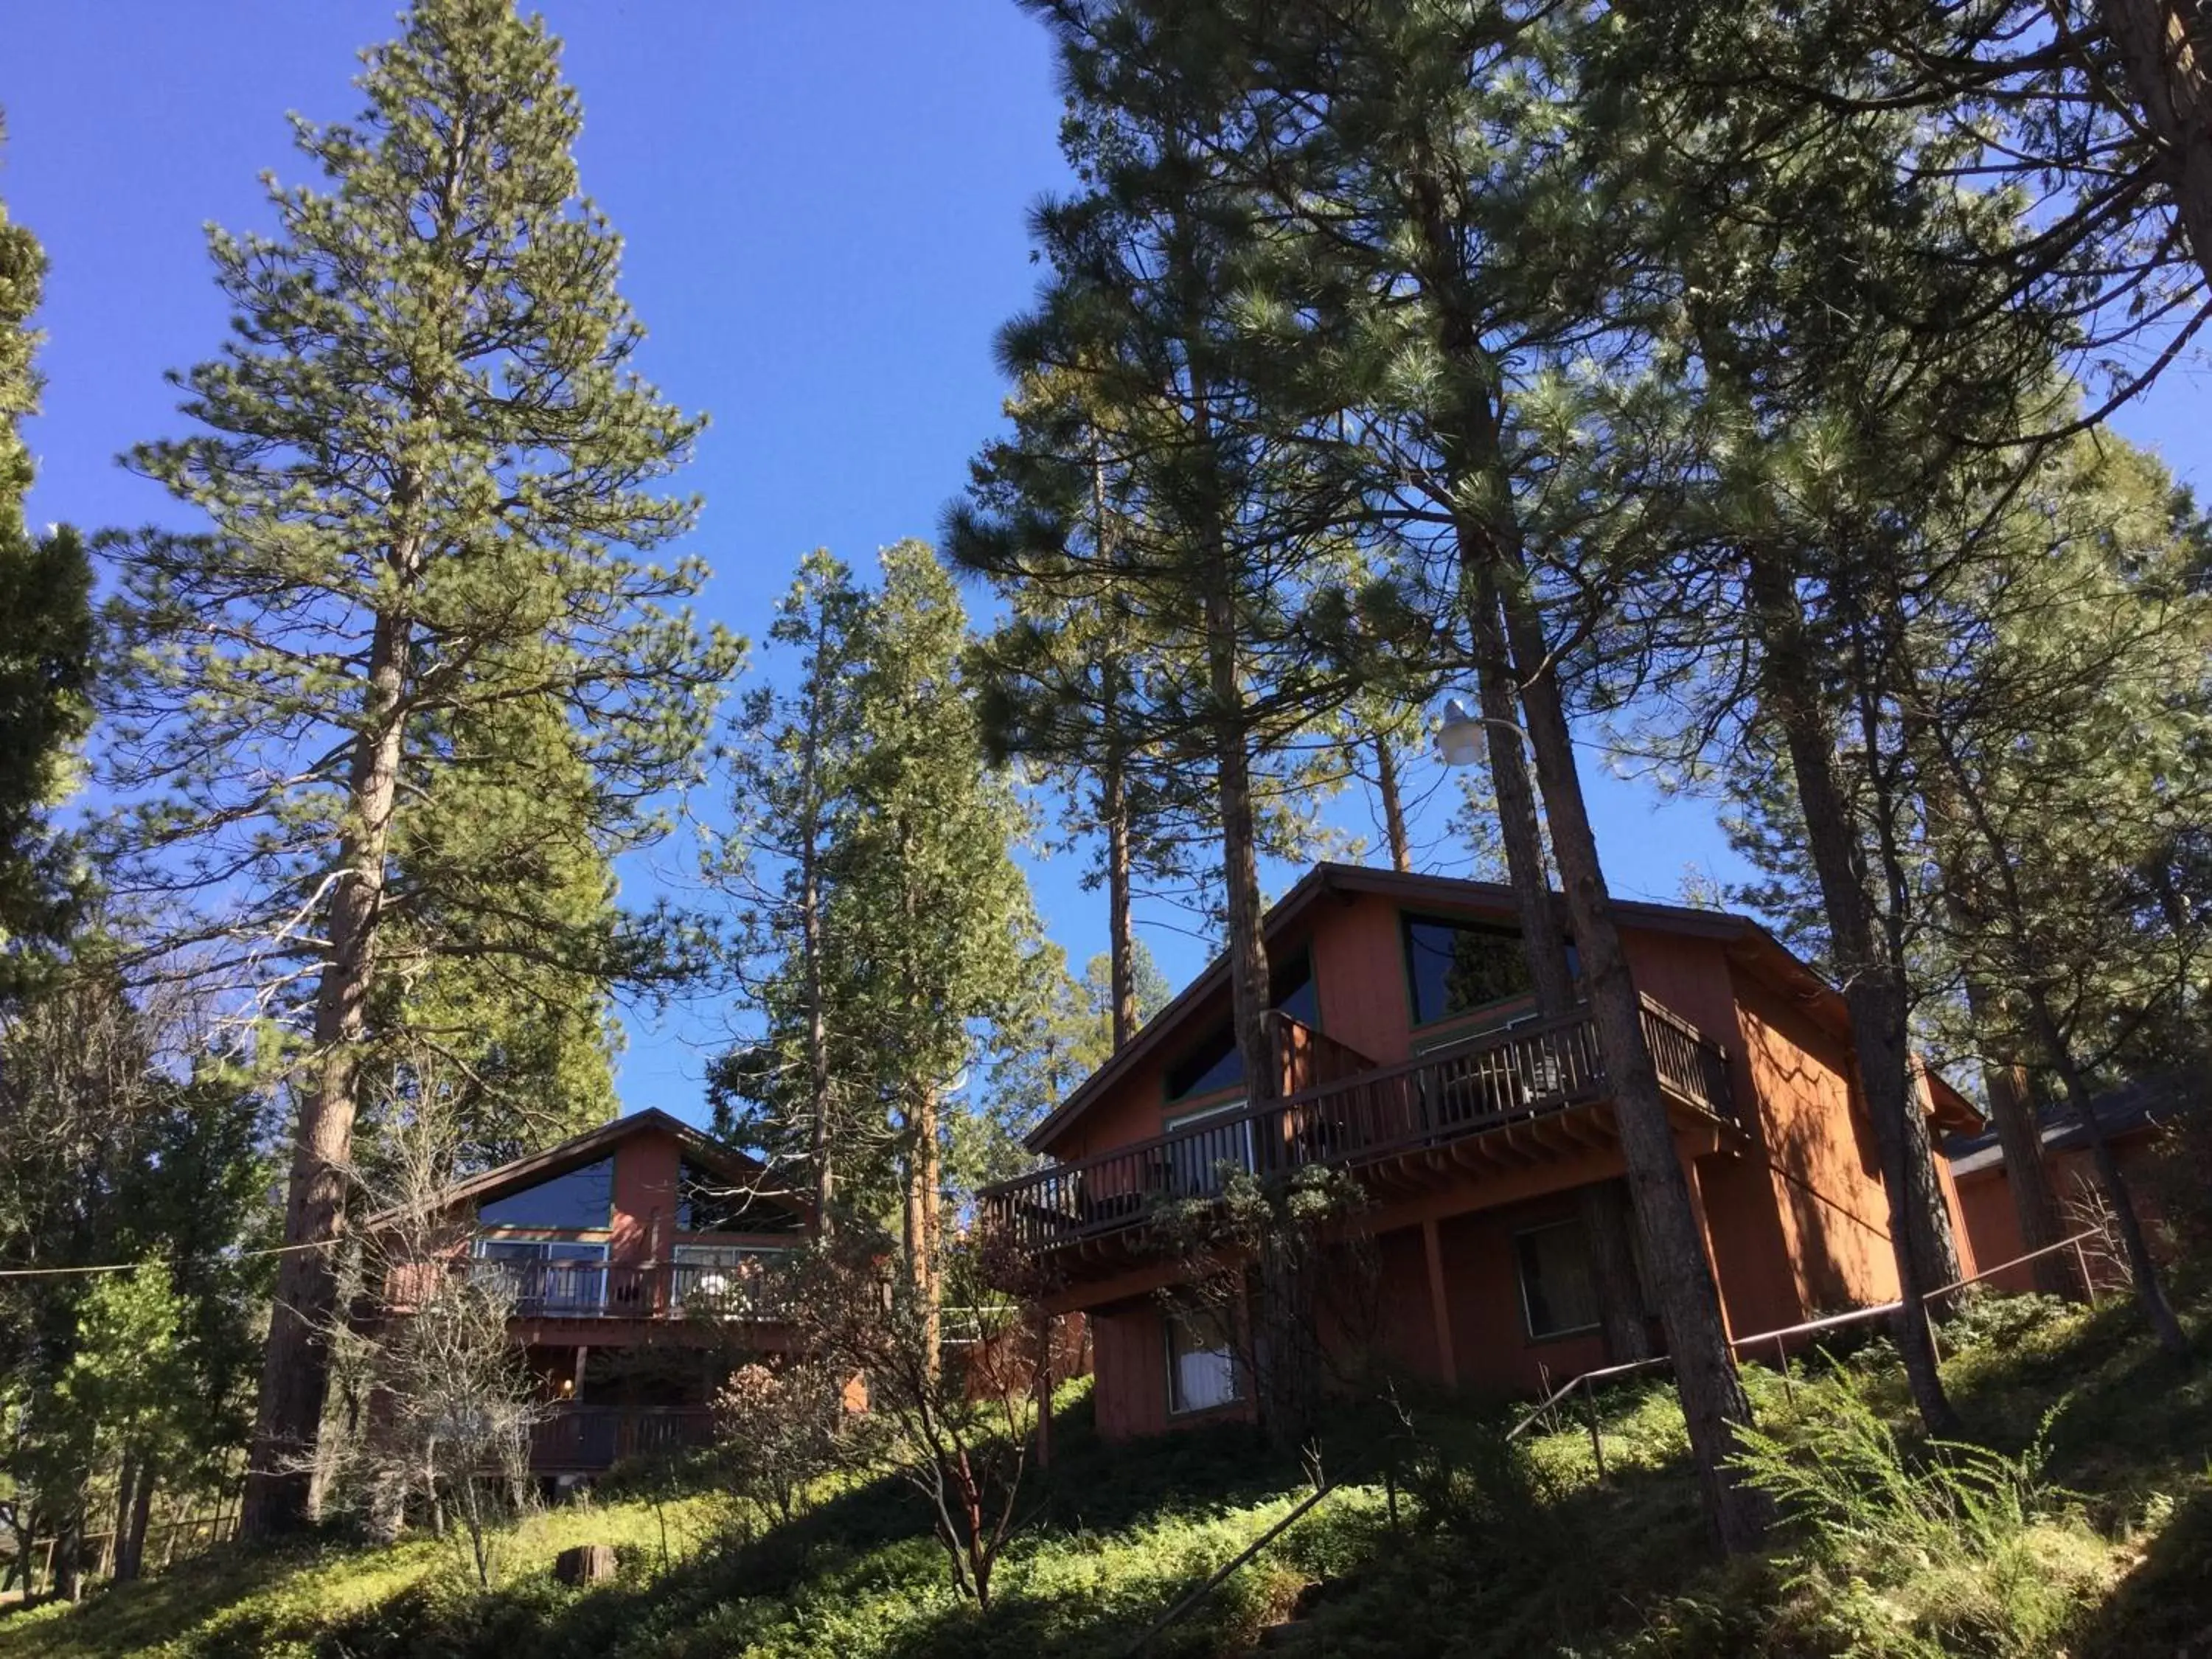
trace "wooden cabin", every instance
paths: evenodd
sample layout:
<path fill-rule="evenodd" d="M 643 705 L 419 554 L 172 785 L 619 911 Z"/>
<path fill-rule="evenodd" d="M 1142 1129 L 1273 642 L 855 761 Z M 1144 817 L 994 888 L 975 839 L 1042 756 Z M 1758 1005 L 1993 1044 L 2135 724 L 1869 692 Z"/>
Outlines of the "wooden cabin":
<path fill-rule="evenodd" d="M 1375 1336 L 1389 1361 L 1437 1384 L 1495 1395 L 1528 1394 L 1606 1363 L 1605 1316 L 1591 1253 L 1592 1196 L 1626 1198 L 1606 1061 L 1587 1011 L 1537 1018 L 1510 890 L 1492 884 L 1322 864 L 1302 879 L 1267 915 L 1278 1097 L 1251 1104 L 1231 1033 L 1226 964 L 1218 960 L 1037 1127 L 1028 1140 L 1042 1167 L 984 1192 L 981 1223 L 1055 1310 L 1089 1316 L 1101 1431 L 1124 1437 L 1249 1408 L 1249 1380 L 1222 1310 L 1187 1298 L 1182 1257 L 1162 1245 L 1162 1217 L 1210 1199 L 1241 1169 L 1264 1178 L 1322 1164 L 1351 1171 L 1364 1194 L 1353 1223 L 1371 1242 Z M 1732 1334 L 1745 1335 L 1892 1298 L 1896 1288 L 1876 1143 L 1855 1085 L 1844 999 L 1751 920 L 1708 910 L 1621 902 L 1615 906 L 1683 1167 Z M 1923 1073 L 1922 1102 L 1936 1132 L 1978 1126 L 1968 1103 Z M 1941 1159 L 1936 1172 L 1955 1215 L 1956 1194 Z M 1632 1273 L 1626 1295 L 1649 1302 Z"/>
<path fill-rule="evenodd" d="M 441 1198 L 447 1230 L 434 1271 L 489 1275 L 512 1305 L 509 1329 L 542 1389 L 549 1412 L 533 1430 L 531 1468 L 552 1477 L 595 1473 L 629 1455 L 705 1441 L 712 1426 L 711 1400 L 740 1355 L 786 1352 L 793 1338 L 773 1267 L 811 1231 L 810 1212 L 797 1199 L 771 1191 L 758 1161 L 657 1109 L 645 1109 L 458 1184 Z M 386 1279 L 385 1312 L 404 1317 L 410 1298 L 410 1272 L 396 1268 Z"/>

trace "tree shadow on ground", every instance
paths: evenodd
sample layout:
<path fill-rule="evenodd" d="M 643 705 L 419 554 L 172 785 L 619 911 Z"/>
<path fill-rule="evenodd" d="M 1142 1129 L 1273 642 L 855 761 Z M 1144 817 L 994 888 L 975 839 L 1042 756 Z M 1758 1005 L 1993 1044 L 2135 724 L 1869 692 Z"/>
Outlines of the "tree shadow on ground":
<path fill-rule="evenodd" d="M 350 1549 L 352 1540 L 333 1533 L 252 1545 L 237 1542 L 223 1543 L 130 1584 L 95 1586 L 91 1600 L 61 1614 L 68 1625 L 54 1626 L 55 1638 L 119 1654 L 154 1650 L 204 1622 L 215 1625 L 192 1650 L 213 1659 L 258 1659 L 275 1644 L 275 1632 L 286 1622 L 277 1607 L 289 1582 L 329 1553 Z M 0 1634 L 10 1621 L 0 1619 Z"/>
<path fill-rule="evenodd" d="M 2197 1492 L 2174 1514 L 2132 1570 L 2091 1617 L 2072 1650 L 2082 1659 L 2144 1659 L 2148 1656 L 2191 1656 L 2212 1653 L 2212 1487 L 2199 1478 Z"/>
<path fill-rule="evenodd" d="M 1445 1522 L 1423 1522 L 1409 1495 L 1395 1525 L 1373 1503 L 1357 1508 L 1322 1505 L 1144 1650 L 1158 1659 L 1243 1650 L 1263 1625 L 1284 1614 L 1297 1589 L 1297 1650 L 1349 1656 L 1478 1656 L 1495 1659 L 1545 1650 L 1605 1628 L 1626 1609 L 1680 1583 L 1685 1565 L 1711 1559 L 1686 1455 L 1615 1468 L 1605 1482 L 1538 1493 L 1467 1490 Z M 1106 1590 L 1095 1596 L 1006 1595 L 988 1615 L 957 1607 L 911 1629 L 888 1652 L 896 1659 L 1004 1659 L 1037 1654 L 1064 1659 L 1119 1659 L 1171 1607 L 1210 1577 L 1210 1568 L 1177 1562 L 1145 1583 L 1140 1595 Z"/>
<path fill-rule="evenodd" d="M 421 1583 L 329 1628 L 316 1644 L 318 1652 L 347 1659 L 382 1659 L 383 1656 L 454 1655 L 454 1659 L 513 1659 L 647 1650 L 653 1632 L 690 1644 L 669 1650 L 702 1652 L 735 1650 L 753 1633 L 779 1620 L 832 1615 L 840 1599 L 860 1589 L 912 1586 L 911 1601 L 933 1599 L 950 1585 L 946 1562 L 922 1500 L 902 1480 L 883 1476 L 842 1492 L 750 1537 L 734 1533 L 656 1573 L 640 1559 L 626 1562 L 623 1577 L 584 1592 L 555 1585 L 542 1571 L 483 1597 L 460 1598 Z M 1098 1439 L 1084 1408 L 1055 1425 L 1056 1454 L 1050 1468 L 1035 1474 L 1022 1500 L 1032 1534 L 1063 1537 L 1117 1534 L 1188 1512 L 1242 1508 L 1295 1488 L 1298 1459 L 1273 1452 L 1255 1430 L 1228 1424 L 1189 1431 L 1164 1456 L 1157 1445 L 1134 1451 Z M 1010 1655 L 1066 1650 L 1070 1629 L 1066 1600 L 1032 1603 L 1019 1592 L 1024 1572 L 1018 1547 L 1000 1570 L 1007 1590 L 990 1616 L 956 1602 L 892 1650 L 919 1656 L 989 1651 Z M 1182 1592 L 1171 1582 L 1149 1586 L 1146 1620 Z M 1126 1608 L 1102 1613 L 1102 1629 L 1135 1631 Z M 726 1638 L 738 1644 L 734 1650 L 710 1645 Z"/>

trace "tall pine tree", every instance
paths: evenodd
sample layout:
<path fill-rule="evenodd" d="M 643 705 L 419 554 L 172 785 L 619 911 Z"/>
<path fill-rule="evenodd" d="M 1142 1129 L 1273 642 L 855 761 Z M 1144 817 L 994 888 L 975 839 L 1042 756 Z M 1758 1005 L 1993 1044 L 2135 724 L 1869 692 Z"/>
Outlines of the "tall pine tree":
<path fill-rule="evenodd" d="M 79 538 L 66 528 L 34 538 L 26 526 L 22 507 L 34 470 L 19 422 L 37 410 L 40 381 L 32 362 L 38 338 L 29 325 L 40 297 L 46 269 L 43 250 L 27 229 L 10 222 L 0 202 L 0 993 L 26 971 L 25 947 L 52 943 L 67 931 L 81 884 L 65 846 L 53 833 L 46 812 L 67 785 L 73 751 L 88 728 L 94 638 L 90 565 Z"/>
<path fill-rule="evenodd" d="M 191 902 L 193 939 L 303 1026 L 283 1262 L 265 1358 L 244 1528 L 258 1534 L 299 1523 L 314 1507 L 310 1469 L 327 1374 L 323 1348 L 362 1068 L 386 1011 L 386 948 L 545 968 L 564 986 L 599 985 L 656 964 L 662 938 L 611 925 L 611 909 L 562 883 L 543 890 L 486 883 L 508 855 L 527 857 L 554 820 L 575 849 L 609 854 L 659 833 L 656 797 L 689 776 L 736 647 L 670 609 L 696 590 L 702 567 L 643 558 L 689 528 L 695 504 L 654 489 L 689 454 L 696 429 L 630 370 L 642 332 L 615 287 L 620 243 L 579 191 L 571 152 L 581 117 L 547 33 L 501 0 L 420 0 L 397 41 L 368 54 L 359 124 L 295 127 L 322 186 L 270 189 L 279 234 L 210 236 L 218 281 L 235 314 L 225 353 L 180 378 L 198 434 L 135 450 L 129 462 L 210 520 L 201 534 L 141 533 L 113 546 L 132 660 L 108 752 L 112 784 L 145 803 L 126 822 L 122 872 L 142 894 Z"/>

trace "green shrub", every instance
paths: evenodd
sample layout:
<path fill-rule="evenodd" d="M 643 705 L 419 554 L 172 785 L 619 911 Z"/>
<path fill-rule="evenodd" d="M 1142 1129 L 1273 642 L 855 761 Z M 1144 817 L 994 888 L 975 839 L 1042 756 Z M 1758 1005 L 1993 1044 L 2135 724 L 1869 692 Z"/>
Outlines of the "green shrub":
<path fill-rule="evenodd" d="M 1796 1559 L 1781 1562 L 1784 1628 L 1795 1628 L 1812 1651 L 1874 1656 L 1966 1655 L 2008 1659 L 2053 1653 L 2112 1571 L 2112 1549 L 2085 1523 L 2072 1497 L 2046 1484 L 2045 1435 L 2017 1457 L 1966 1444 L 1937 1441 L 1916 1455 L 1849 1379 L 1840 1376 L 1826 1389 L 1820 1410 L 1803 1413 L 1788 1437 L 1747 1431 L 1740 1465 L 1750 1483 L 1775 1498 L 1795 1543 Z"/>
<path fill-rule="evenodd" d="M 2013 1295 L 1984 1294 L 1966 1304 L 1942 1329 L 1946 1348 L 1956 1352 L 1990 1347 L 2006 1351 L 2074 1312 L 2074 1305 L 2057 1297 L 2033 1293 Z"/>

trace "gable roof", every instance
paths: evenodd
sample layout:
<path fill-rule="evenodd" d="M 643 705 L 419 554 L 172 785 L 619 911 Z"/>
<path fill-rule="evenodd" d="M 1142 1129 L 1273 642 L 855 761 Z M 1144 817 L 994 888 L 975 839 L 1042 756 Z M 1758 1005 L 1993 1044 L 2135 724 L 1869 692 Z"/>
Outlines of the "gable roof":
<path fill-rule="evenodd" d="M 2136 1079 L 2094 1097 L 2090 1109 L 2107 1136 L 2119 1136 L 2154 1129 L 2181 1114 L 2202 1107 L 2204 1095 L 2177 1074 Z M 1993 1127 L 1976 1134 L 1955 1136 L 1943 1143 L 1954 1177 L 2002 1170 L 2006 1159 Z M 2036 1113 L 2041 1145 L 2045 1152 L 2080 1148 L 2087 1145 L 2087 1134 L 2064 1102 L 2045 1102 Z"/>
<path fill-rule="evenodd" d="M 1732 957 L 1806 1006 L 1830 1030 L 1848 1035 L 1849 1019 L 1841 993 L 1796 957 L 1759 922 L 1736 913 L 1616 898 L 1611 908 L 1624 927 L 1708 939 L 1724 945 Z M 1405 902 L 1513 912 L 1517 902 L 1509 884 L 1323 861 L 1304 874 L 1263 917 L 1263 934 L 1271 945 L 1328 895 L 1378 895 Z M 1131 1041 L 1082 1083 L 1024 1138 L 1026 1149 L 1039 1152 L 1132 1070 L 1189 1031 L 1185 1024 L 1198 1007 L 1228 987 L 1227 958 L 1222 954 L 1143 1025 Z M 1979 1121 L 1971 1104 L 1946 1082 L 1929 1073 L 1938 1109 L 1954 1122 Z M 1565 896 L 1553 890 L 1553 907 L 1565 927 Z"/>
<path fill-rule="evenodd" d="M 453 1184 L 440 1194 L 440 1204 L 450 1206 L 480 1203 L 520 1190 L 598 1161 L 620 1143 L 647 1131 L 670 1134 L 697 1163 L 734 1181 L 757 1182 L 768 1170 L 761 1161 L 741 1149 L 708 1135 L 658 1108 L 648 1108 L 615 1119 L 544 1151 L 525 1156 Z M 792 1195 L 763 1191 L 760 1196 L 805 1217 L 811 1206 Z M 398 1216 L 397 1210 L 386 1210 L 369 1218 L 365 1224 L 373 1227 Z"/>

